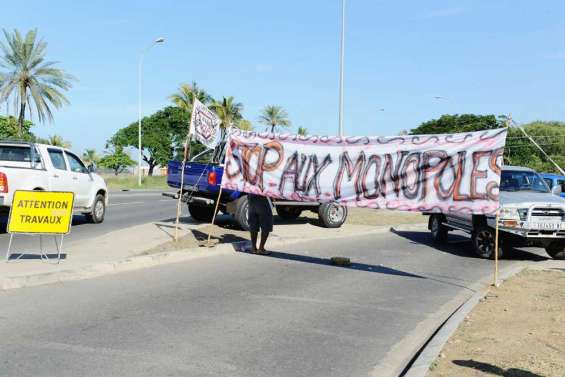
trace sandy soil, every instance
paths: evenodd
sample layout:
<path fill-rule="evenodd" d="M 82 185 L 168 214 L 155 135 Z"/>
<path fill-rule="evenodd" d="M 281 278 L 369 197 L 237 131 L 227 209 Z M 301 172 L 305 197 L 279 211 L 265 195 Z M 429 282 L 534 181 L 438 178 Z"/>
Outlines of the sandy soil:
<path fill-rule="evenodd" d="M 565 269 L 554 269 L 543 271 L 527 270 L 503 283 L 500 288 L 492 288 L 486 298 L 481 301 L 459 327 L 442 351 L 439 358 L 432 364 L 428 377 L 451 376 L 500 376 L 525 377 L 548 376 L 565 377 Z"/>

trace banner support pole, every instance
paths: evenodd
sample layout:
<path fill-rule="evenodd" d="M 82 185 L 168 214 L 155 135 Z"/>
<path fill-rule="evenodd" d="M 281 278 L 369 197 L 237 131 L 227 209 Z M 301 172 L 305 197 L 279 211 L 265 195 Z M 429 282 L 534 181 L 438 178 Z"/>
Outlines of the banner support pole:
<path fill-rule="evenodd" d="M 212 221 L 210 225 L 213 226 L 215 221 L 216 216 L 218 209 L 223 188 L 220 185 L 220 188 L 216 202 L 214 211 Z M 209 247 L 211 247 L 210 243 L 211 237 L 211 230 L 212 232 L 211 228 L 208 234 L 207 245 Z"/>
<path fill-rule="evenodd" d="M 499 238 L 499 213 L 498 209 L 496 215 L 495 219 L 496 223 L 495 228 L 495 238 L 494 249 L 495 263 L 494 278 L 493 285 L 498 288 L 498 258 L 499 252 L 498 254 Z"/>
<path fill-rule="evenodd" d="M 174 239 L 176 243 L 178 240 L 178 233 L 179 221 L 181 209 L 181 205 L 183 193 L 184 185 L 184 174 L 187 157 L 188 152 L 190 147 L 191 133 L 190 135 L 190 131 L 187 136 L 184 152 L 183 160 L 180 175 L 181 173 L 180 182 L 180 190 L 177 205 L 177 210 L 175 224 L 175 235 Z"/>

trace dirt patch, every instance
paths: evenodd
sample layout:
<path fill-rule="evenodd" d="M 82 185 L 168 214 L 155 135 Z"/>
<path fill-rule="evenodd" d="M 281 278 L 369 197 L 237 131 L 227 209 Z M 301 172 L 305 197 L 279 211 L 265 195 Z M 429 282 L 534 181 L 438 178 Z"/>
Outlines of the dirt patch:
<path fill-rule="evenodd" d="M 564 377 L 565 371 L 565 272 L 559 270 L 537 271 L 527 270 L 508 280 L 500 288 L 492 288 L 487 295 L 461 324 L 430 368 L 427 377 L 452 376 L 505 376 L 526 377 L 547 376 Z"/>
<path fill-rule="evenodd" d="M 208 234 L 211 234 L 211 243 L 215 245 L 219 243 L 231 243 L 249 240 L 249 232 L 233 228 L 231 228 L 227 225 L 220 226 L 216 225 L 212 226 L 208 225 L 198 229 L 194 229 L 188 234 L 182 237 L 177 241 L 169 241 L 147 250 L 140 254 L 142 255 L 146 255 L 179 250 L 198 247 L 203 245 L 208 240 Z"/>

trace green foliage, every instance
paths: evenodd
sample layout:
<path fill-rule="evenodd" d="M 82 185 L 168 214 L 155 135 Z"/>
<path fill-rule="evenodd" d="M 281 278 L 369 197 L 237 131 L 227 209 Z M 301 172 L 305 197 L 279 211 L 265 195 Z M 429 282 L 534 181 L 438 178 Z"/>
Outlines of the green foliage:
<path fill-rule="evenodd" d="M 250 120 L 244 119 L 240 119 L 242 120 L 239 120 L 236 126 L 240 129 L 246 131 L 252 131 L 254 127 Z"/>
<path fill-rule="evenodd" d="M 142 119 L 142 158 L 149 166 L 148 175 L 152 175 L 154 168 L 158 165 L 165 166 L 169 160 L 183 156 L 183 150 L 188 131 L 188 123 L 186 111 L 178 107 L 170 106 Z M 109 143 L 117 146 L 138 148 L 138 122 L 133 122 L 128 126 L 118 130 L 114 136 L 109 140 Z M 191 155 L 195 155 L 205 148 L 201 143 L 191 142 Z"/>
<path fill-rule="evenodd" d="M 0 116 L 0 139 L 20 140 L 31 141 L 35 140 L 35 136 L 33 134 L 30 130 L 33 125 L 32 121 L 25 121 L 21 133 L 18 123 L 17 119 L 11 116 L 8 117 Z"/>
<path fill-rule="evenodd" d="M 259 122 L 264 125 L 270 128 L 270 132 L 275 132 L 276 127 L 291 127 L 291 121 L 289 120 L 287 111 L 280 106 L 272 105 L 268 105 L 263 109 L 259 118 Z"/>
<path fill-rule="evenodd" d="M 216 114 L 221 121 L 220 127 L 224 130 L 232 126 L 236 126 L 242 118 L 243 105 L 238 102 L 234 102 L 234 96 L 228 96 L 230 97 L 225 97 L 220 101 L 213 101 L 210 107 Z"/>
<path fill-rule="evenodd" d="M 73 146 L 72 145 L 70 141 L 64 140 L 62 136 L 58 135 L 50 135 L 47 139 L 46 145 L 47 144 L 57 146 L 69 149 Z"/>
<path fill-rule="evenodd" d="M 0 57 L 0 67 L 5 68 L 7 72 L 0 72 L 0 102 L 13 101 L 15 109 L 19 109 L 18 122 L 21 138 L 24 134 L 26 110 L 31 117 L 34 113 L 40 122 L 53 119 L 52 108 L 60 108 L 69 102 L 62 92 L 71 88 L 74 77 L 55 67 L 56 62 L 50 61 L 45 61 L 47 42 L 37 38 L 37 30 L 31 30 L 24 36 L 16 29 L 12 34 L 4 30 L 5 44 L 0 42 L 0 47 L 3 53 Z"/>
<path fill-rule="evenodd" d="M 525 138 L 523 133 L 519 129 L 513 128 L 509 129 L 504 157 L 506 164 L 525 166 L 532 168 L 540 172 L 551 172 L 559 174 L 558 170 L 529 139 Z M 540 146 L 560 167 L 565 168 L 565 123 L 561 122 L 553 122 L 535 121 L 522 126 L 524 129 Z"/>
<path fill-rule="evenodd" d="M 307 128 L 303 127 L 298 127 L 297 134 L 302 136 L 306 136 L 308 133 L 308 132 Z"/>
<path fill-rule="evenodd" d="M 122 172 L 128 167 L 134 165 L 135 163 L 130 157 L 127 153 L 125 153 L 122 146 L 114 146 L 112 151 L 101 158 L 99 162 L 100 166 L 114 170 L 114 174 L 117 175 Z"/>
<path fill-rule="evenodd" d="M 192 84 L 182 83 L 179 87 L 177 92 L 169 96 L 169 100 L 176 106 L 184 110 L 188 114 L 191 112 L 193 103 L 194 103 L 194 98 L 198 99 L 202 103 L 206 105 L 213 101 L 212 97 L 204 90 L 199 87 L 197 83 L 193 81 Z"/>
<path fill-rule="evenodd" d="M 499 128 L 504 126 L 503 122 L 494 115 L 457 114 L 453 115 L 446 114 L 441 116 L 439 119 L 434 119 L 423 123 L 416 128 L 411 130 L 410 134 L 414 135 L 419 134 L 433 134 L 469 132 Z"/>
<path fill-rule="evenodd" d="M 454 115 L 444 115 L 439 118 L 425 122 L 410 132 L 410 134 L 427 134 L 446 133 L 469 132 L 504 127 L 508 118 L 504 116 L 496 117 L 492 115 L 458 114 Z M 559 172 L 556 168 L 518 128 L 510 127 L 508 133 L 504 157 L 504 164 L 511 165 L 526 166 L 541 172 Z M 558 165 L 565 168 L 565 122 L 552 122 L 536 121 L 522 126 L 526 131 Z"/>

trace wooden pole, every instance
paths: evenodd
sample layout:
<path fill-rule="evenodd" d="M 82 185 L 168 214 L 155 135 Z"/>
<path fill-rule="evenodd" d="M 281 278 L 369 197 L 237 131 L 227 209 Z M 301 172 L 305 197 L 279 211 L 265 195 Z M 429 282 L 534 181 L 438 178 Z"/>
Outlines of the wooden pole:
<path fill-rule="evenodd" d="M 499 212 L 498 209 L 496 215 L 495 219 L 496 223 L 495 228 L 495 246 L 494 244 L 495 250 L 494 248 L 495 261 L 494 280 L 493 284 L 496 288 L 498 285 L 498 257 L 499 235 Z"/>
<path fill-rule="evenodd" d="M 184 155 L 181 169 L 180 186 L 180 191 L 177 205 L 177 209 L 175 225 L 175 237 L 174 239 L 176 243 L 178 240 L 178 235 L 179 221 L 181 209 L 181 203 L 183 194 L 184 182 L 184 173 L 185 167 L 190 145 L 191 134 L 189 133 L 187 136 L 186 142 L 184 150 Z"/>
<path fill-rule="evenodd" d="M 211 225 L 212 227 L 214 224 L 215 220 L 219 205 L 222 192 L 222 188 L 220 185 L 220 188 L 216 202 L 215 209 L 214 211 L 212 220 Z M 210 230 L 208 236 L 207 242 L 207 246 L 209 247 L 213 246 L 210 244 L 212 228 Z"/>

